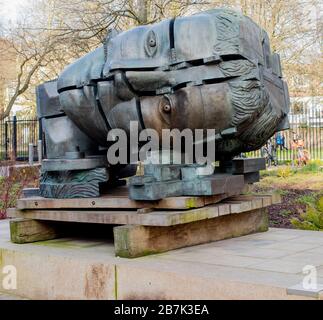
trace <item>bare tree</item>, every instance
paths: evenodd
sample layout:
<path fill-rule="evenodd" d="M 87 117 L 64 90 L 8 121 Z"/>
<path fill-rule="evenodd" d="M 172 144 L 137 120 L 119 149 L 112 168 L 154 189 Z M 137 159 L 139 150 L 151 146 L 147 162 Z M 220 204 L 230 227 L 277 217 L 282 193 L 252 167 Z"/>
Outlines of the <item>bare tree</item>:
<path fill-rule="evenodd" d="M 28 96 L 32 95 L 32 105 L 35 100 L 34 95 L 34 87 L 39 83 L 56 77 L 66 63 L 80 55 L 85 53 L 92 49 L 91 42 L 86 34 L 86 26 L 82 29 L 62 28 L 62 19 L 59 19 L 67 12 L 61 12 L 56 0 L 50 0 L 44 1 L 42 0 L 37 2 L 25 10 L 21 16 L 19 21 L 3 31 L 3 40 L 6 44 L 5 50 L 11 52 L 11 65 L 16 64 L 16 75 L 14 80 L 6 84 L 9 89 L 9 99 L 0 98 L 0 120 L 7 117 L 10 113 L 14 105 L 22 101 L 29 101 Z M 93 46 L 97 45 L 99 41 L 94 41 Z M 84 35 L 84 39 L 82 39 L 82 31 Z"/>
<path fill-rule="evenodd" d="M 284 74 L 287 79 L 292 93 L 299 91 L 296 79 L 300 74 L 307 77 L 311 84 L 312 91 L 317 87 L 319 72 L 322 68 L 322 59 L 318 58 L 321 54 L 318 38 L 323 34 L 317 31 L 321 23 L 313 23 L 313 11 L 319 0 L 69 0 L 34 0 L 24 12 L 16 26 L 4 32 L 6 40 L 14 51 L 17 62 L 17 71 L 10 98 L 5 105 L 0 99 L 0 119 L 10 114 L 13 105 L 22 100 L 33 105 L 35 100 L 34 93 L 34 87 L 41 82 L 55 78 L 67 64 L 95 48 L 104 42 L 108 28 L 114 28 L 120 30 L 125 30 L 136 25 L 153 23 L 166 18 L 189 14 L 206 8 L 208 9 L 222 6 L 234 8 L 249 16 L 268 32 L 273 49 L 281 54 Z"/>
<path fill-rule="evenodd" d="M 258 24 L 266 30 L 269 36 L 272 49 L 281 55 L 282 64 L 284 75 L 288 82 L 290 93 L 293 95 L 297 95 L 301 89 L 298 81 L 294 80 L 299 77 L 306 78 L 304 81 L 308 83 L 308 90 L 307 94 L 313 94 L 314 83 L 318 83 L 317 71 L 322 69 L 322 61 L 321 57 L 322 43 L 322 18 L 317 14 L 320 10 L 320 1 L 316 0 L 222 0 L 220 2 L 225 6 L 237 9 L 254 20 Z M 219 1 L 212 1 L 208 7 L 213 7 L 219 3 Z"/>
<path fill-rule="evenodd" d="M 191 1 L 183 0 L 172 1 L 168 0 L 76 0 L 67 1 L 63 0 L 35 0 L 22 14 L 16 26 L 6 31 L 6 39 L 15 53 L 17 60 L 17 69 L 16 80 L 13 84 L 10 97 L 6 104 L 0 107 L 0 119 L 7 117 L 16 103 L 20 100 L 29 101 L 34 104 L 34 86 L 44 81 L 57 77 L 65 65 L 95 48 L 104 42 L 108 28 L 123 30 L 135 25 L 153 23 L 162 19 L 187 13 L 191 7 L 199 6 L 204 2 L 200 0 Z"/>

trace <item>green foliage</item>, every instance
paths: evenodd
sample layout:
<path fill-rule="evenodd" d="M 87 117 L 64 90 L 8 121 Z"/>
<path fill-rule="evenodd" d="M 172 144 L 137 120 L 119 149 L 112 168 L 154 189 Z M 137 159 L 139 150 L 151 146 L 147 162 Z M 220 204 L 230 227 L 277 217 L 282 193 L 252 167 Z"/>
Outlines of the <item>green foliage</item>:
<path fill-rule="evenodd" d="M 318 210 L 323 212 L 323 196 L 321 196 L 317 202 L 317 208 Z"/>
<path fill-rule="evenodd" d="M 289 165 L 293 164 L 292 163 L 292 160 L 284 160 L 280 162 L 280 164 Z"/>
<path fill-rule="evenodd" d="M 288 190 L 280 189 L 276 189 L 275 192 L 279 194 L 281 196 L 287 195 L 289 192 Z"/>
<path fill-rule="evenodd" d="M 282 167 L 277 169 L 277 176 L 282 178 L 286 178 L 293 174 L 293 173 L 290 167 L 288 166 L 284 167 Z"/>
<path fill-rule="evenodd" d="M 311 160 L 307 165 L 303 166 L 300 170 L 302 172 L 317 172 L 319 171 L 321 166 L 323 166 L 323 161 L 319 160 Z"/>
<path fill-rule="evenodd" d="M 260 176 L 263 177 L 275 177 L 286 178 L 296 173 L 296 170 L 294 170 L 289 166 L 281 166 L 274 170 L 261 170 L 260 172 Z"/>
<path fill-rule="evenodd" d="M 310 198 L 305 199 L 308 201 L 307 205 L 307 209 L 305 213 L 301 215 L 301 220 L 296 218 L 291 218 L 291 222 L 296 228 L 306 230 L 310 230 L 323 231 L 323 195 L 321 195 L 318 200 L 311 201 Z"/>
<path fill-rule="evenodd" d="M 276 177 L 277 175 L 277 170 L 261 170 L 260 172 L 260 176 L 263 177 L 273 176 Z"/>
<path fill-rule="evenodd" d="M 6 217 L 6 212 L 7 208 L 14 207 L 17 199 L 19 196 L 23 186 L 21 183 L 12 181 L 8 178 L 4 179 L 1 179 L 0 184 L 0 193 L 1 191 L 0 200 L 0 219 Z"/>
<path fill-rule="evenodd" d="M 281 210 L 280 213 L 280 215 L 284 217 L 287 217 L 292 214 L 291 210 L 283 209 L 285 210 Z"/>
<path fill-rule="evenodd" d="M 311 205 L 315 204 L 316 199 L 316 195 L 312 193 L 310 194 L 300 196 L 297 200 L 298 203 L 307 205 Z"/>

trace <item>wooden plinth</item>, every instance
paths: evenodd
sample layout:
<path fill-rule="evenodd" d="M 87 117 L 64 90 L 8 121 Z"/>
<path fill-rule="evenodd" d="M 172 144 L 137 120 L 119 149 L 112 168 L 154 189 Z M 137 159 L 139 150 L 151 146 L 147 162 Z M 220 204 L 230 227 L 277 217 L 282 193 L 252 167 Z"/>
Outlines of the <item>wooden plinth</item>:
<path fill-rule="evenodd" d="M 163 210 L 157 207 L 150 206 L 145 202 L 146 206 L 142 206 L 142 202 L 132 202 L 133 206 L 124 210 L 126 205 L 130 200 L 125 197 L 119 197 L 119 209 L 111 207 L 112 200 L 101 200 L 101 207 L 89 208 L 87 207 L 69 208 L 72 202 L 65 199 L 50 199 L 48 207 L 44 208 L 47 200 L 31 198 L 18 200 L 18 208 L 8 210 L 9 217 L 20 219 L 11 221 L 11 238 L 13 243 L 24 243 L 52 239 L 59 236 L 60 232 L 58 221 L 63 222 L 122 225 L 114 227 L 114 239 L 116 255 L 123 257 L 136 257 L 217 240 L 229 238 L 267 230 L 269 225 L 265 208 L 280 201 L 280 197 L 276 195 L 241 195 L 225 199 L 219 202 L 192 209 L 178 209 L 177 205 L 180 203 L 184 204 L 188 199 L 196 198 L 196 202 L 205 203 L 205 197 L 181 197 L 162 200 L 164 204 L 168 202 L 169 206 L 174 199 L 176 208 Z M 34 209 L 35 201 L 41 202 L 40 209 Z M 115 204 L 117 199 L 113 199 Z"/>
<path fill-rule="evenodd" d="M 159 253 L 171 250 L 214 241 L 241 236 L 257 232 L 263 232 L 268 230 L 268 217 L 266 208 L 263 208 L 241 213 L 232 214 L 210 219 L 206 219 L 188 223 L 165 227 L 160 227 L 133 225 L 118 226 L 114 228 L 114 239 L 116 256 L 128 258 L 132 258 Z"/>
<path fill-rule="evenodd" d="M 227 196 L 223 194 L 211 196 L 192 196 L 170 197 L 161 200 L 151 201 L 138 201 L 129 199 L 128 189 L 125 187 L 119 187 L 99 197 L 89 198 L 57 199 L 40 197 L 41 196 L 34 196 L 18 199 L 17 204 L 17 209 L 23 210 L 32 209 L 81 209 L 130 209 L 152 208 L 157 209 L 188 209 L 204 207 L 206 205 L 216 203 L 222 200 Z"/>
<path fill-rule="evenodd" d="M 54 239 L 59 237 L 59 231 L 55 224 L 46 221 L 42 221 L 25 219 L 16 219 L 10 221 L 10 232 L 11 242 L 20 244 L 41 241 Z"/>

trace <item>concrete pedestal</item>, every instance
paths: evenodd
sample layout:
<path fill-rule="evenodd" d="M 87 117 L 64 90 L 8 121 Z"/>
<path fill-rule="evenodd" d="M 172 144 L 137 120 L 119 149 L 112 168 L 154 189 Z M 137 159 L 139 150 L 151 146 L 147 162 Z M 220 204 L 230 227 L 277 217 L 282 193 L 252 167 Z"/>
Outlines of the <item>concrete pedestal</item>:
<path fill-rule="evenodd" d="M 323 232 L 280 229 L 271 229 L 267 232 L 254 234 L 185 248 L 140 258 L 132 259 L 116 258 L 112 240 L 87 240 L 76 238 L 57 239 L 27 244 L 14 244 L 10 242 L 8 221 L 0 221 L 0 271 L 7 265 L 15 266 L 17 273 L 17 290 L 6 290 L 0 287 L 0 291 L 8 295 L 15 295 L 33 299 L 318 299 L 323 297 L 319 289 L 309 294 L 305 291 L 289 289 L 302 283 L 304 278 L 303 269 L 307 264 L 316 268 L 318 285 L 323 283 Z M 6 276 L 1 272 L 1 277 Z"/>

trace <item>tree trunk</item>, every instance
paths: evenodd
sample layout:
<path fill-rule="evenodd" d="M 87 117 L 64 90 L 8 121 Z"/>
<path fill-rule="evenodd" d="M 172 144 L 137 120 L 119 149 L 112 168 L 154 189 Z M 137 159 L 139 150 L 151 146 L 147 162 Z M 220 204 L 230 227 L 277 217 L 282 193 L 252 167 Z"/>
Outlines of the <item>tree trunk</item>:
<path fill-rule="evenodd" d="M 137 0 L 137 6 L 138 10 L 137 12 L 138 22 L 140 25 L 147 24 L 148 22 L 148 0 Z"/>

